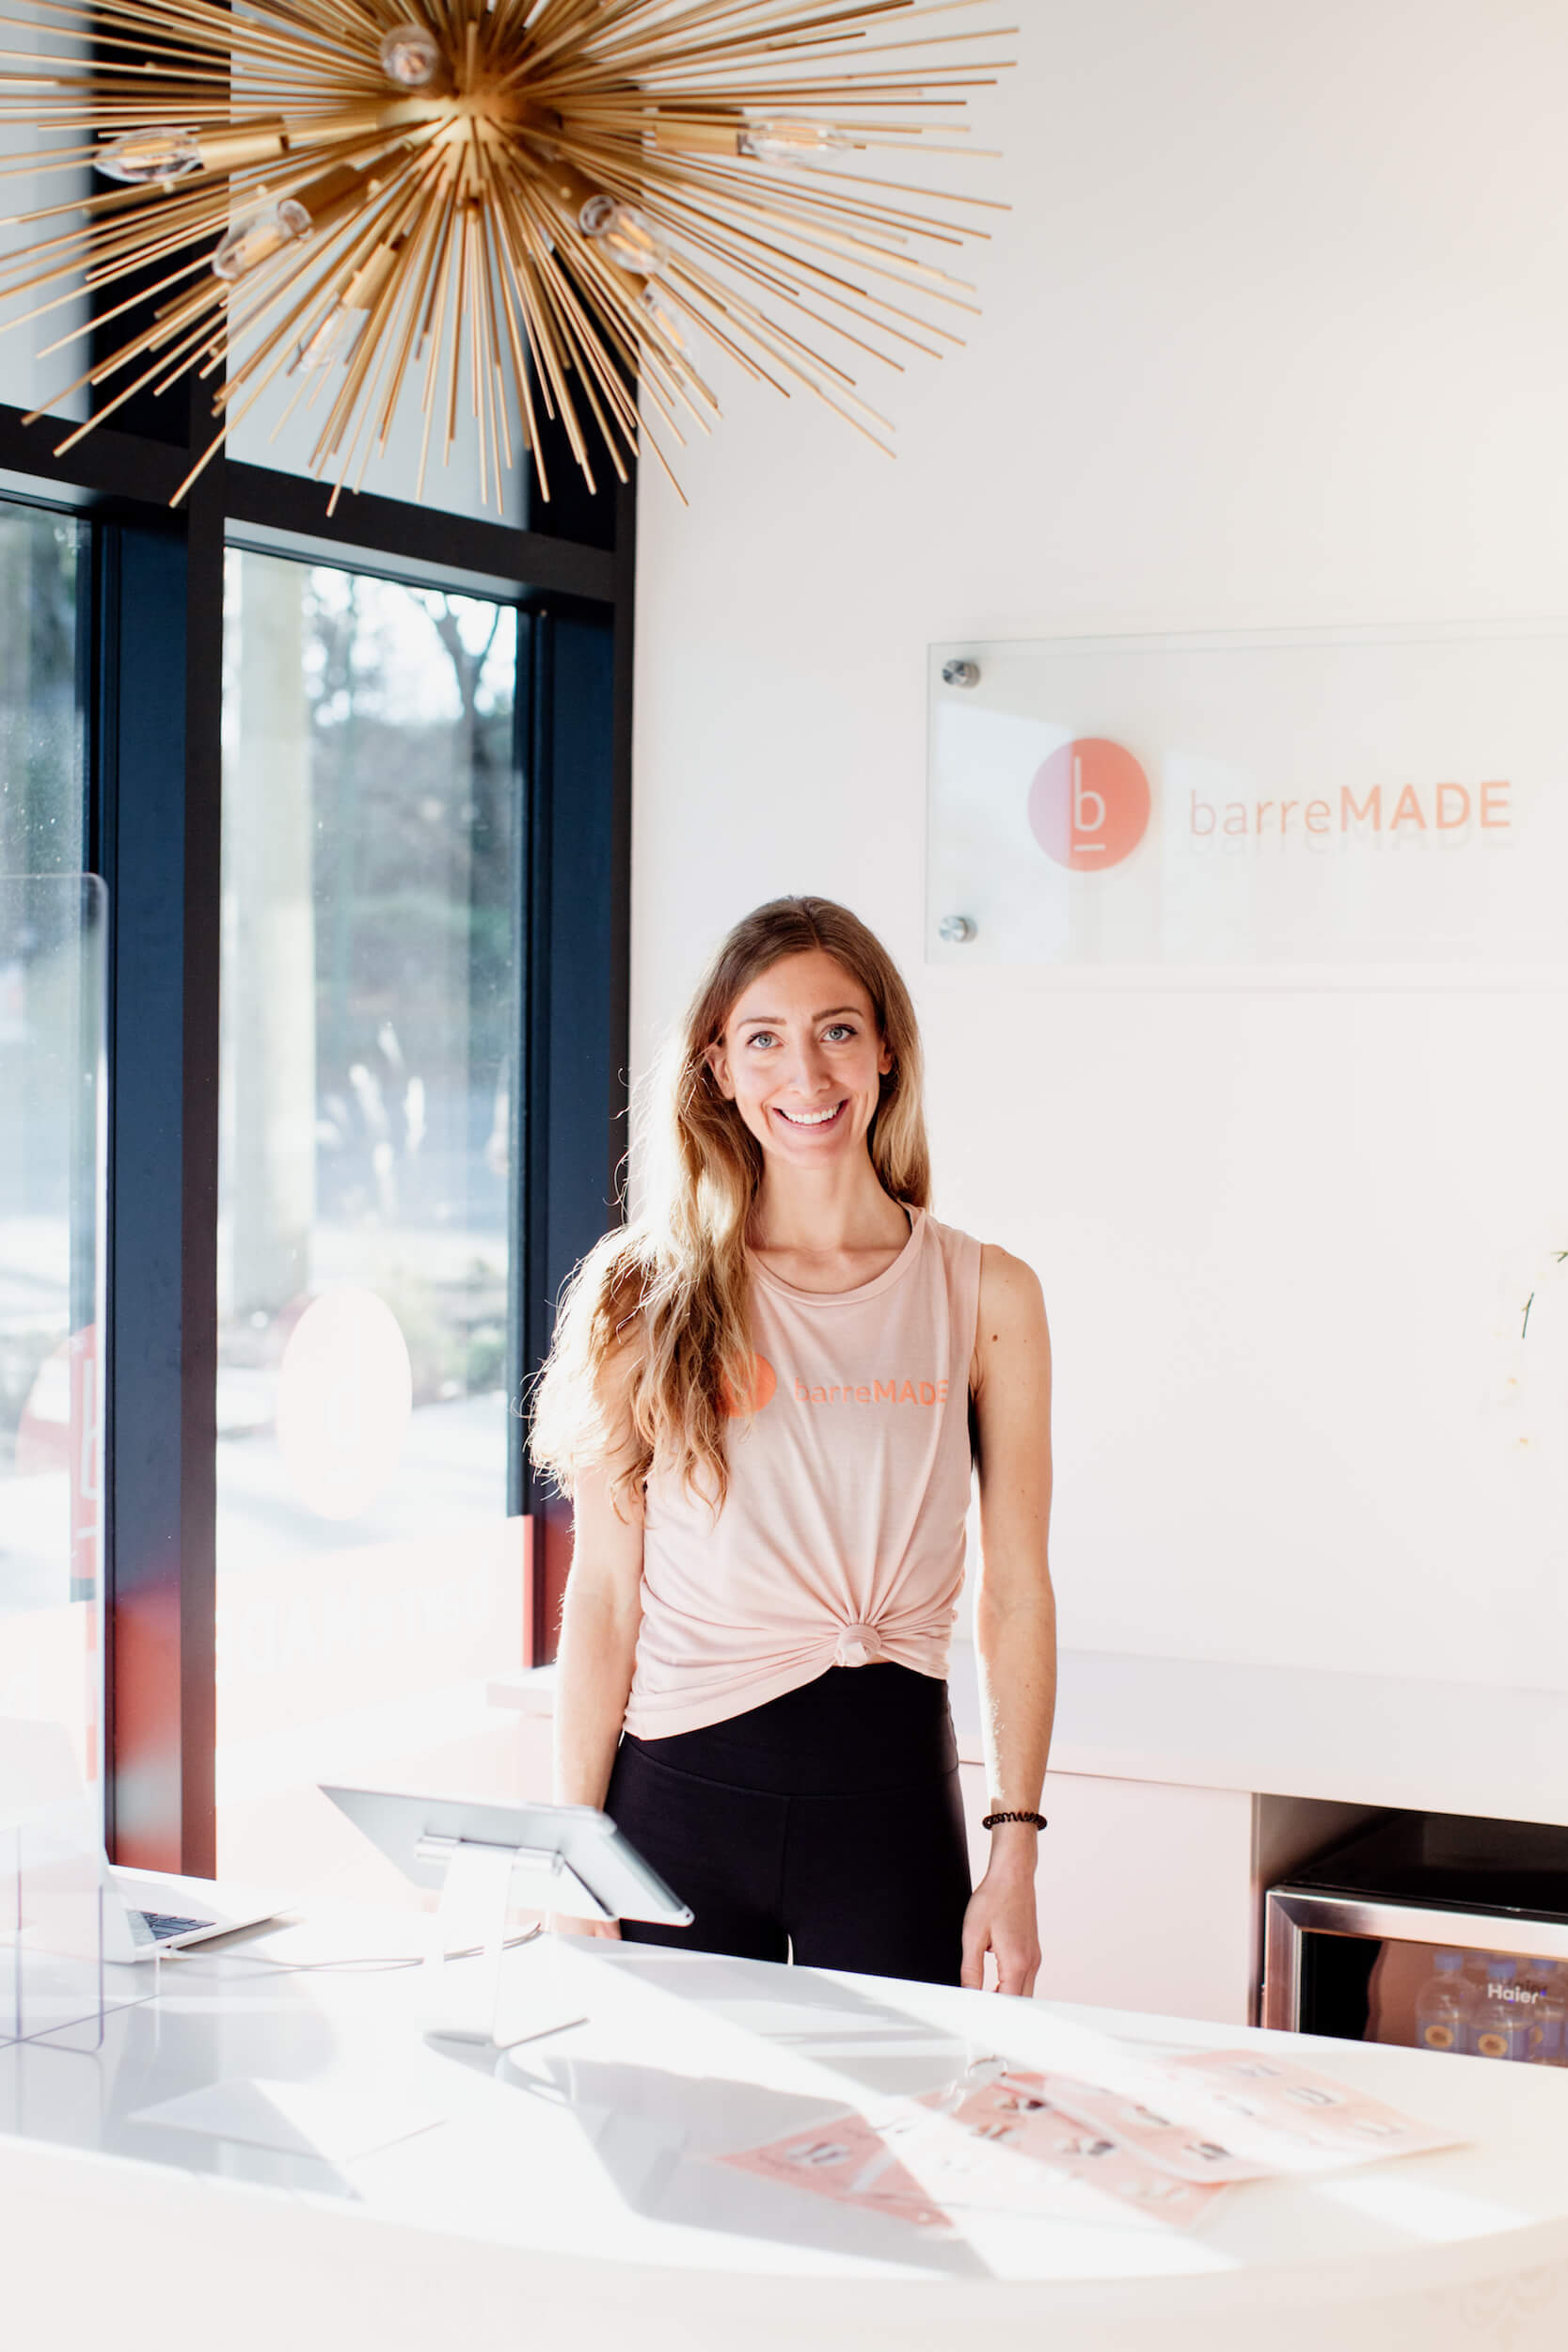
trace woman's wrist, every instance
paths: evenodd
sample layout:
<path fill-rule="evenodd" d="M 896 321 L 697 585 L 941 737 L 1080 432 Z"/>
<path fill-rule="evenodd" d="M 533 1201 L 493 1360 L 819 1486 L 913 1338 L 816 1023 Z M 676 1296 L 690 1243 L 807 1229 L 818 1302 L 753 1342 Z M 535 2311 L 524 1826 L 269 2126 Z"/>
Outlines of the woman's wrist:
<path fill-rule="evenodd" d="M 1020 1872 L 1033 1876 L 1037 1859 L 1038 1833 L 1033 1822 L 1016 1821 L 1000 1821 L 990 1828 L 990 1867 L 1000 1873 Z"/>

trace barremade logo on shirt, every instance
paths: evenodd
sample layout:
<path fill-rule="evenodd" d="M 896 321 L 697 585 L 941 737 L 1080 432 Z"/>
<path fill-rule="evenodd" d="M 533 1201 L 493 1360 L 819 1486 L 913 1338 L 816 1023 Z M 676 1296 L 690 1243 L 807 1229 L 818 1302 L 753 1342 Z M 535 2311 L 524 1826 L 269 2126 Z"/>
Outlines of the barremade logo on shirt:
<path fill-rule="evenodd" d="M 947 1402 L 949 1384 L 946 1378 L 938 1381 L 903 1379 L 838 1386 L 818 1385 L 810 1387 L 797 1377 L 794 1384 L 795 1402 L 817 1406 L 895 1404 L 911 1404 L 927 1406 Z"/>
<path fill-rule="evenodd" d="M 809 1385 L 796 1376 L 793 1385 L 795 1402 L 812 1406 L 867 1405 L 911 1405 L 931 1406 L 948 1402 L 949 1381 L 905 1378 L 857 1384 Z M 750 1391 L 744 1399 L 737 1400 L 726 1382 L 724 1391 L 726 1417 L 760 1412 L 771 1401 L 778 1389 L 778 1376 L 772 1365 L 761 1355 L 752 1355 Z"/>

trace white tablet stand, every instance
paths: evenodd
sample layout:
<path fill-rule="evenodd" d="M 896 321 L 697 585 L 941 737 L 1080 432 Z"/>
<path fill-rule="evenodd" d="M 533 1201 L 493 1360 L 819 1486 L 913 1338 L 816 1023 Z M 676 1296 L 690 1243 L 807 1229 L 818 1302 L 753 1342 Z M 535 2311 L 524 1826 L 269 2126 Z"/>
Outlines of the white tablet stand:
<path fill-rule="evenodd" d="M 423 1979 L 428 2032 L 504 2047 L 583 2021 L 583 1993 L 595 1978 L 578 1938 L 538 1935 L 523 1949 L 506 1950 L 506 1915 L 512 1904 L 600 1923 L 626 1916 L 687 1927 L 695 1915 L 601 1812 L 586 1806 L 475 1800 L 322 1784 L 323 1792 L 415 1883 L 442 1890 Z"/>
<path fill-rule="evenodd" d="M 546 1937 L 538 1939 L 545 1948 L 505 1952 L 508 1909 L 520 1907 L 604 1921 L 613 1917 L 557 1850 L 495 1842 L 468 1836 L 426 1833 L 415 1850 L 420 1863 L 445 1865 L 444 1883 L 424 1966 L 426 2032 L 437 2036 L 506 2047 L 585 2020 L 568 1987 L 555 1981 L 564 1974 Z"/>

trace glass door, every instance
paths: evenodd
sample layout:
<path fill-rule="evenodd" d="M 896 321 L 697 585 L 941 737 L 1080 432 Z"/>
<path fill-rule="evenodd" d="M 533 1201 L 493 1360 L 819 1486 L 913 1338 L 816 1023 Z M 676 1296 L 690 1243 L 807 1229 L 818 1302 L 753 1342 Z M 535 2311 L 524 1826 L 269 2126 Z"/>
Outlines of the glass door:
<path fill-rule="evenodd" d="M 104 1187 L 104 927 L 102 885 L 86 875 L 86 717 L 80 659 L 87 571 L 87 532 L 73 516 L 32 505 L 0 501 L 0 1715 L 62 1724 L 85 1781 L 98 1790 L 102 1767 L 102 1299 Z"/>

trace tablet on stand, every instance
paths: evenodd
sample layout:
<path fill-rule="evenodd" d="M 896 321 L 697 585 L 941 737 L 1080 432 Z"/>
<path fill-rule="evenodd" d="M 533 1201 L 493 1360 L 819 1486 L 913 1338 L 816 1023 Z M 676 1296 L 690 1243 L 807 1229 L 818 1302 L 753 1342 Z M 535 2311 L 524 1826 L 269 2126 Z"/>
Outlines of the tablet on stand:
<path fill-rule="evenodd" d="M 688 1926 L 695 1916 L 603 1814 L 587 1806 L 499 1804 L 323 1785 L 323 1791 L 414 1883 L 441 1888 L 425 1964 L 427 2033 L 503 2047 L 584 2021 L 576 1987 L 560 1984 L 563 1972 L 544 1937 L 522 1951 L 505 1952 L 507 1914 L 514 1907 L 604 1921 L 629 1918 Z"/>

